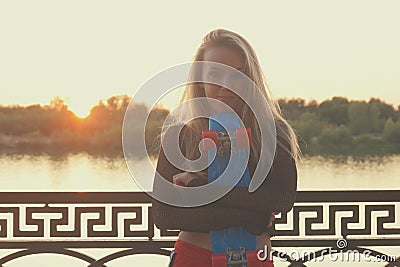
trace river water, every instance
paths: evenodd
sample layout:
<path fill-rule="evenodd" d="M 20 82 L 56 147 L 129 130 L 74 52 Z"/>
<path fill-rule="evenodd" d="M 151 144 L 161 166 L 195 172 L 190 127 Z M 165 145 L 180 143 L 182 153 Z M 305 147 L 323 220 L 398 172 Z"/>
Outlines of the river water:
<path fill-rule="evenodd" d="M 62 156 L 36 155 L 0 155 L 0 191 L 140 191 L 129 172 L 124 158 L 115 158 L 103 156 L 91 156 L 85 153 Z M 298 168 L 298 190 L 346 190 L 391 189 L 400 189 L 400 155 L 381 157 L 369 157 L 357 159 L 349 158 L 306 157 L 299 161 Z M 134 160 L 134 175 L 142 177 L 153 177 L 153 170 L 143 170 L 144 163 L 147 159 Z"/>

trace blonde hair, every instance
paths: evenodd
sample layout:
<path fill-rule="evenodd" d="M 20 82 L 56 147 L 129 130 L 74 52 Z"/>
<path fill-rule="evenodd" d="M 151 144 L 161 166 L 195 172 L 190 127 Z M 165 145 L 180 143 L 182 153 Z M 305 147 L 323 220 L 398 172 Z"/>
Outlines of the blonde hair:
<path fill-rule="evenodd" d="M 251 79 L 261 92 L 268 104 L 275 122 L 277 138 L 277 144 L 290 153 L 295 160 L 299 159 L 301 154 L 295 133 L 293 129 L 283 117 L 278 102 L 272 96 L 270 91 L 267 86 L 265 77 L 263 73 L 255 52 L 247 40 L 238 34 L 228 30 L 222 29 L 217 29 L 210 32 L 204 37 L 200 46 L 196 52 L 193 61 L 204 61 L 204 55 L 206 50 L 212 47 L 219 46 L 223 46 L 236 49 L 244 56 L 244 65 L 241 71 Z M 250 152 L 258 159 L 260 154 L 260 147 L 261 140 L 259 126 L 250 108 L 246 104 L 241 112 L 243 114 L 238 114 L 244 123 L 246 127 L 250 127 L 252 131 L 253 144 Z M 188 100 L 205 96 L 204 90 L 201 83 L 192 82 L 186 84 L 184 92 L 180 102 L 182 103 Z M 182 120 L 192 129 L 191 133 L 201 133 L 201 130 L 208 130 L 207 120 L 196 119 L 189 122 Z M 197 146 L 192 143 L 182 147 L 183 152 L 187 157 L 192 159 L 196 157 L 198 151 Z M 190 116 L 197 113 L 195 109 L 200 107 L 198 107 L 188 105 L 187 112 L 180 112 L 186 116 Z M 192 70 L 190 75 L 196 75 L 196 71 Z M 192 136 L 188 139 L 184 138 L 184 140 L 197 139 Z M 286 144 L 282 144 L 282 139 Z"/>

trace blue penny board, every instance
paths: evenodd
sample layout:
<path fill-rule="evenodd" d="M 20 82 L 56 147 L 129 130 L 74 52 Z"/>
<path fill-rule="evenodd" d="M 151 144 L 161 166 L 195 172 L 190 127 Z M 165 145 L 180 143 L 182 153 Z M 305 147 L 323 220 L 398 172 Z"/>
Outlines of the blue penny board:
<path fill-rule="evenodd" d="M 226 253 L 226 249 L 229 247 L 234 250 L 238 250 L 242 246 L 248 251 L 256 250 L 257 246 L 257 237 L 249 233 L 242 227 L 232 227 L 219 230 L 211 230 L 210 233 L 213 253 L 217 254 Z M 221 158 L 217 155 L 214 161 L 210 162 L 212 158 L 212 151 L 208 151 L 209 164 L 208 171 L 208 179 L 209 183 L 213 181 L 219 177 L 227 166 L 230 157 L 232 157 L 233 163 L 246 159 L 248 153 L 245 148 L 236 148 L 236 153 L 232 155 L 231 153 L 225 153 Z M 216 130 L 217 132 L 230 131 L 236 132 L 236 129 L 242 127 L 239 122 L 237 115 L 233 113 L 220 113 L 212 116 L 209 120 L 209 130 Z M 235 186 L 248 188 L 250 181 L 250 176 L 248 168 L 246 167 L 244 174 Z M 219 121 L 226 127 L 224 129 L 217 121 Z M 235 143 L 231 145 L 235 148 Z M 221 147 L 219 143 L 217 147 Z M 237 216 L 240 216 L 239 211 Z"/>

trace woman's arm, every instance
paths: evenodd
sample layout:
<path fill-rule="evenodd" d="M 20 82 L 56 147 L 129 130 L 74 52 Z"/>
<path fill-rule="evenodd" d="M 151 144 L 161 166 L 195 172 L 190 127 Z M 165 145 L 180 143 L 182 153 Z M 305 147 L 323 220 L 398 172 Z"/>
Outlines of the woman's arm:
<path fill-rule="evenodd" d="M 225 207 L 208 206 L 184 208 L 171 206 L 153 199 L 152 213 L 153 219 L 156 226 L 161 229 L 178 229 L 184 231 L 208 233 L 211 230 L 220 230 L 226 228 L 237 226 L 241 226 L 254 235 L 258 235 L 268 231 L 268 226 L 269 214 L 262 215 L 251 211 L 241 210 L 235 208 Z"/>
<path fill-rule="evenodd" d="M 161 229 L 176 229 L 195 232 L 209 232 L 209 230 L 216 230 L 236 226 L 244 226 L 249 232 L 257 235 L 267 231 L 270 213 L 261 213 L 252 211 L 245 208 L 218 206 L 213 203 L 204 206 L 196 207 L 178 207 L 166 204 L 155 199 L 152 199 L 152 214 L 155 225 Z M 156 176 L 153 186 L 153 192 L 161 190 L 158 179 L 165 179 L 172 183 L 174 176 L 183 172 L 171 164 L 167 159 L 161 145 L 156 171 L 160 174 Z"/>
<path fill-rule="evenodd" d="M 289 212 L 295 202 L 297 186 L 297 169 L 295 161 L 289 152 L 279 146 L 277 146 L 275 157 L 270 171 L 265 179 L 257 190 L 252 193 L 248 192 L 248 188 L 235 187 L 230 192 L 220 199 L 216 201 L 216 205 L 220 207 L 229 206 L 234 202 L 237 207 L 260 212 L 265 212 L 269 211 L 280 212 Z M 289 151 L 290 151 L 288 143 L 285 143 Z"/>

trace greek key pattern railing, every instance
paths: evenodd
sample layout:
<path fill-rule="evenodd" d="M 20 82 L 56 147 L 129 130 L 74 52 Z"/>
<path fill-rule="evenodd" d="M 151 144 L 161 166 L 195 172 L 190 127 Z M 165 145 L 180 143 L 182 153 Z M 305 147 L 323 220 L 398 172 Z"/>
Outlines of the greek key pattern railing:
<path fill-rule="evenodd" d="M 142 192 L 107 192 L 85 193 L 63 192 L 2 192 L 0 196 L 0 249 L 18 249 L 19 251 L 0 258 L 0 265 L 27 255 L 43 253 L 56 253 L 75 257 L 87 262 L 89 266 L 104 266 L 112 260 L 125 256 L 142 253 L 168 255 L 177 237 L 178 231 L 171 230 L 161 231 L 154 225 L 151 214 L 151 203 L 149 195 Z M 346 247 L 340 247 L 342 251 L 351 250 L 361 251 L 373 246 L 400 246 L 400 191 L 306 191 L 298 192 L 296 203 L 291 211 L 278 217 L 275 222 L 276 235 L 272 240 L 273 247 L 315 247 L 338 248 L 338 239 L 346 243 Z M 71 249 L 75 248 L 121 248 L 121 251 L 99 259 L 95 259 Z M 292 259 L 283 253 L 274 252 L 274 256 L 285 258 L 290 266 L 305 266 L 308 258 Z M 386 266 L 396 266 L 400 261 L 398 257 L 395 261 L 388 261 Z M 377 256 L 380 252 L 372 250 Z"/>

